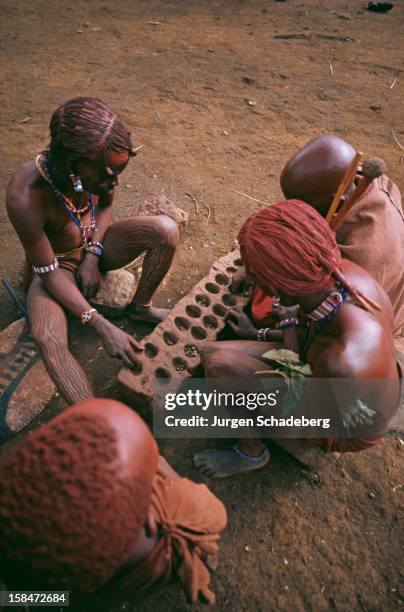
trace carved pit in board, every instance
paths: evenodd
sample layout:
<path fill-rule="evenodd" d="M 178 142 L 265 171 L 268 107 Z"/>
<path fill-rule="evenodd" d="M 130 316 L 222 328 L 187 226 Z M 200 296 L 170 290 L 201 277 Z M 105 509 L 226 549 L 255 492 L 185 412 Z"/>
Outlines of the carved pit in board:
<path fill-rule="evenodd" d="M 163 339 L 166 345 L 171 346 L 176 345 L 179 339 L 174 333 L 167 331 L 166 330 L 163 334 Z"/>
<path fill-rule="evenodd" d="M 229 284 L 230 280 L 229 276 L 223 273 L 220 273 L 215 276 L 215 278 L 216 282 L 220 285 L 225 286 Z"/>
<path fill-rule="evenodd" d="M 189 320 L 183 317 L 179 316 L 175 318 L 174 322 L 176 326 L 179 331 L 186 331 L 190 328 L 191 324 Z"/>
<path fill-rule="evenodd" d="M 144 352 L 147 357 L 151 359 L 152 359 L 158 355 L 159 349 L 157 345 L 151 342 L 149 342 L 145 344 L 145 348 Z"/>
<path fill-rule="evenodd" d="M 200 352 L 200 348 L 197 345 L 193 344 L 186 344 L 184 348 L 184 353 L 186 357 L 190 358 L 194 358 L 198 356 Z"/>
<path fill-rule="evenodd" d="M 191 327 L 191 334 L 195 339 L 199 340 L 203 340 L 207 337 L 207 333 L 202 327 L 198 326 L 195 326 Z"/>
<path fill-rule="evenodd" d="M 196 303 L 200 306 L 203 307 L 208 307 L 211 303 L 211 301 L 209 297 L 204 294 L 197 294 L 195 298 Z"/>
<path fill-rule="evenodd" d="M 205 315 L 202 320 L 205 327 L 209 329 L 216 329 L 218 326 L 218 321 L 216 317 L 212 315 Z"/>
<path fill-rule="evenodd" d="M 132 365 L 130 369 L 133 374 L 137 376 L 141 374 L 143 370 L 143 366 L 140 362 L 136 360 Z"/>
<path fill-rule="evenodd" d="M 171 378 L 171 374 L 170 373 L 167 369 L 162 367 L 158 367 L 155 371 L 155 376 L 159 381 L 163 383 L 166 382 L 168 383 Z"/>
<path fill-rule="evenodd" d="M 187 370 L 188 366 L 188 365 L 187 361 L 179 357 L 175 357 L 172 361 L 172 363 L 176 371 L 183 371 Z"/>
<path fill-rule="evenodd" d="M 229 293 L 227 293 L 222 296 L 222 301 L 226 306 L 231 307 L 235 306 L 237 303 L 237 298 L 233 295 Z"/>
<path fill-rule="evenodd" d="M 188 304 L 185 309 L 187 315 L 193 318 L 198 318 L 201 316 L 202 312 L 200 307 L 195 305 L 189 304 Z"/>
<path fill-rule="evenodd" d="M 212 310 L 215 315 L 223 318 L 227 312 L 225 307 L 220 304 L 214 304 L 212 308 Z"/>
<path fill-rule="evenodd" d="M 208 282 L 205 286 L 206 289 L 209 293 L 216 294 L 220 292 L 220 287 L 216 284 L 212 282 Z"/>

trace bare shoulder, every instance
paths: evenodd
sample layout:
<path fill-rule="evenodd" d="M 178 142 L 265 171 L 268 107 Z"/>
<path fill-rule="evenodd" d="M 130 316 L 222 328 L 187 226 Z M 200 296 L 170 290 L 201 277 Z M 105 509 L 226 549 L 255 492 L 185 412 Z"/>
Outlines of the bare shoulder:
<path fill-rule="evenodd" d="M 314 367 L 314 376 L 330 378 L 382 378 L 396 372 L 393 344 L 392 339 L 383 326 L 372 314 L 353 306 L 356 312 L 348 314 L 350 320 L 340 338 L 331 340 L 318 355 Z"/>
<path fill-rule="evenodd" d="M 33 160 L 32 160 L 19 167 L 9 181 L 6 192 L 6 203 L 8 212 L 18 213 L 19 212 L 24 213 L 28 208 L 32 209 L 33 204 L 39 204 L 41 200 L 41 186 L 42 180 Z"/>
<path fill-rule="evenodd" d="M 347 280 L 364 295 L 370 298 L 375 302 L 380 305 L 381 310 L 374 313 L 376 317 L 383 326 L 391 331 L 393 330 L 394 315 L 390 299 L 382 286 L 364 269 L 353 262 L 343 259 L 342 264 L 342 270 Z"/>

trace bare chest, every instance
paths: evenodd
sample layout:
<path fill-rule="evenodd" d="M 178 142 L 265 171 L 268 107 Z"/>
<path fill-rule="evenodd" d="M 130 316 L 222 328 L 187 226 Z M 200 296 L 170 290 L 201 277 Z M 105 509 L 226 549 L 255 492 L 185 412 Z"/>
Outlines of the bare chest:
<path fill-rule="evenodd" d="M 64 252 L 79 247 L 83 241 L 83 227 L 91 225 L 92 219 L 92 214 L 91 207 L 82 214 L 69 213 L 63 204 L 57 199 L 53 199 L 45 202 L 45 222 L 44 229 L 47 236 L 53 247 L 56 252 Z"/>

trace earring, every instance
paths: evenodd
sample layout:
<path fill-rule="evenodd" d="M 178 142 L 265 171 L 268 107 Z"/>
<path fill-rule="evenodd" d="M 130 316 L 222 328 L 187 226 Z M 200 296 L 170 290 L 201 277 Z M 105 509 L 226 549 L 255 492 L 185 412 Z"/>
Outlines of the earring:
<path fill-rule="evenodd" d="M 74 191 L 79 193 L 84 191 L 83 187 L 82 182 L 80 177 L 73 174 L 70 174 L 70 176 L 73 186 Z"/>

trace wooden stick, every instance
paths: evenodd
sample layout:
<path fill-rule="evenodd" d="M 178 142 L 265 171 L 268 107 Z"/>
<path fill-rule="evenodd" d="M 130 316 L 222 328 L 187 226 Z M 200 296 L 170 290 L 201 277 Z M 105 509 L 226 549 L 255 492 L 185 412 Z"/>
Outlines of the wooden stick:
<path fill-rule="evenodd" d="M 393 138 L 398 146 L 399 146 L 400 149 L 404 151 L 404 148 L 399 141 L 396 136 L 393 130 L 391 130 L 391 131 Z"/>
<path fill-rule="evenodd" d="M 357 152 L 354 158 L 351 163 L 347 169 L 345 174 L 340 184 L 332 202 L 329 210 L 326 217 L 326 221 L 330 223 L 336 211 L 342 197 L 346 191 L 353 181 L 357 172 L 359 163 L 360 163 L 362 156 L 362 152 Z"/>
<path fill-rule="evenodd" d="M 230 188 L 232 191 L 249 199 L 265 205 L 268 205 L 268 202 L 264 202 L 260 200 L 249 195 L 239 191 L 233 188 Z"/>
<path fill-rule="evenodd" d="M 362 179 L 348 199 L 342 206 L 339 212 L 331 219 L 330 224 L 330 228 L 334 230 L 337 228 L 350 210 L 357 201 L 363 194 L 369 185 L 371 181 L 369 181 L 363 176 Z"/>
<path fill-rule="evenodd" d="M 204 205 L 207 210 L 207 216 L 206 221 L 208 224 L 211 214 L 211 210 L 209 206 L 206 202 L 202 201 L 201 201 L 203 205 Z"/>
<path fill-rule="evenodd" d="M 199 205 L 198 201 L 194 195 L 190 192 L 186 192 L 185 195 L 186 195 L 192 199 L 195 205 L 196 213 L 197 214 L 199 214 Z"/>

